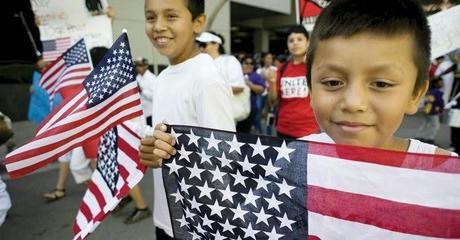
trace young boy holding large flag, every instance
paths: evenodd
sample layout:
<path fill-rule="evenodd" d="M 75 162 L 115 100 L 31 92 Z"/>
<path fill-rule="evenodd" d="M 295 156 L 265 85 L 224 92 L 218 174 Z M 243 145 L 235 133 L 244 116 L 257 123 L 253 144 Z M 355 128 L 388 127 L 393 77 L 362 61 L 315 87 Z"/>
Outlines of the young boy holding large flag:
<path fill-rule="evenodd" d="M 153 45 L 160 53 L 169 59 L 170 66 L 158 75 L 153 88 L 152 124 L 158 124 L 164 121 L 173 124 L 182 124 L 214 128 L 235 131 L 232 111 L 230 87 L 226 85 L 225 81 L 219 72 L 212 58 L 208 55 L 200 52 L 195 42 L 195 38 L 202 30 L 205 24 L 204 5 L 204 0 L 145 0 L 146 33 Z M 158 239 L 167 239 L 173 237 L 169 213 L 166 207 L 167 202 L 160 169 L 154 169 L 155 190 L 154 195 L 154 223 L 157 228 L 156 233 Z M 155 139 L 169 139 L 164 144 L 172 144 L 172 138 L 163 131 L 156 131 L 153 136 L 142 139 L 141 152 L 141 160 L 146 165 L 157 167 L 161 165 L 161 157 L 168 158 L 153 153 L 153 148 L 163 143 Z M 150 161 L 154 157 L 157 161 Z"/>
<path fill-rule="evenodd" d="M 430 61 L 430 30 L 422 8 L 415 0 L 378 0 L 374 1 L 356 0 L 335 0 L 322 13 L 316 22 L 307 56 L 308 82 L 311 93 L 312 106 L 319 124 L 324 133 L 307 137 L 311 140 L 405 152 L 454 155 L 448 151 L 411 139 L 399 138 L 394 135 L 405 115 L 416 113 L 419 102 L 426 92 L 428 85 L 428 69 Z M 156 140 L 153 148 L 140 155 L 149 166 L 160 167 L 162 159 L 167 159 L 176 153 L 174 137 L 165 133 L 166 125 L 158 124 L 154 133 Z M 322 216 L 309 223 L 309 232 L 317 230 L 316 234 L 325 239 L 329 236 L 346 236 L 338 233 L 344 229 L 364 230 L 362 223 L 352 224 L 341 219 Z M 405 222 L 399 219 L 399 225 L 408 228 L 406 233 L 422 233 L 426 236 L 436 236 L 435 229 L 421 229 L 420 226 Z M 393 236 L 387 225 L 367 228 L 370 236 Z M 401 165 L 410 164 L 410 159 L 385 159 L 385 163 L 391 166 L 401 167 L 398 161 L 402 161 Z M 350 236 L 360 236 L 365 239 L 364 232 L 348 232 L 348 239 L 357 239 Z M 325 175 L 334 176 L 329 168 L 321 168 Z M 370 187 L 366 190 L 379 195 L 379 189 Z M 368 184 L 364 181 L 354 187 L 365 188 Z M 433 211 L 435 207 L 418 206 L 414 203 L 413 208 L 424 207 Z M 322 232 L 321 228 L 337 230 L 333 232 Z M 452 217 L 451 223 L 455 224 L 454 214 L 443 213 Z M 451 232 L 449 236 L 457 236 L 458 233 Z M 407 166 L 406 172 L 411 172 L 411 167 Z M 406 191 L 416 191 L 416 189 L 406 189 Z M 445 194 L 457 194 L 439 191 Z M 452 166 L 451 172 L 457 168 Z"/>

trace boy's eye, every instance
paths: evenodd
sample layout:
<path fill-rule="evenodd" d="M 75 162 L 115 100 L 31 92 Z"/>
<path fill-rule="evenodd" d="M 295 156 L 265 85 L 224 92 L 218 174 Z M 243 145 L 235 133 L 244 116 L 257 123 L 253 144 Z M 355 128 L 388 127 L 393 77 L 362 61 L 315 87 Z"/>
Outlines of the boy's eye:
<path fill-rule="evenodd" d="M 166 17 L 170 20 L 173 20 L 177 18 L 179 16 L 171 14 Z"/>
<path fill-rule="evenodd" d="M 156 17 L 149 15 L 147 16 L 146 17 L 146 21 L 149 21 L 150 22 L 155 20 L 156 18 Z"/>
<path fill-rule="evenodd" d="M 323 85 L 329 89 L 337 89 L 341 87 L 343 84 L 344 86 L 344 82 L 340 80 L 332 79 L 328 79 L 326 80 L 322 80 L 321 83 Z"/>
<path fill-rule="evenodd" d="M 371 84 L 374 87 L 379 89 L 393 87 L 391 86 L 395 85 L 388 82 L 384 81 L 376 81 Z"/>

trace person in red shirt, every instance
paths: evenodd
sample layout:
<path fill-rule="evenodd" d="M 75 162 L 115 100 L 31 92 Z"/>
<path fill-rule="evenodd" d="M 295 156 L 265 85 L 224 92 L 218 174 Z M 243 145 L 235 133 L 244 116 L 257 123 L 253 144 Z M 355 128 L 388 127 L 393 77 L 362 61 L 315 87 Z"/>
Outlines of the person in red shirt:
<path fill-rule="evenodd" d="M 272 105 L 278 103 L 278 109 L 276 127 L 278 137 L 284 137 L 297 138 L 319 132 L 320 130 L 315 118 L 313 111 L 310 105 L 310 98 L 309 89 L 307 85 L 305 61 L 309 40 L 309 35 L 305 28 L 301 25 L 295 25 L 288 32 L 287 46 L 291 56 L 290 60 L 280 67 L 276 73 L 269 74 L 269 78 L 270 101 Z"/>

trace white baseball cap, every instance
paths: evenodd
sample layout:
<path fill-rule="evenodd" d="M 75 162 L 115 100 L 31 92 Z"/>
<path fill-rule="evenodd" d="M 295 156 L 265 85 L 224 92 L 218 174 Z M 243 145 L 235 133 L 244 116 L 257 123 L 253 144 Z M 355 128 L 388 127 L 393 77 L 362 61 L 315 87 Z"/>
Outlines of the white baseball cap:
<path fill-rule="evenodd" d="M 221 38 L 216 35 L 209 32 L 202 32 L 196 39 L 196 41 L 204 43 L 214 42 L 220 44 L 222 44 L 222 42 Z"/>

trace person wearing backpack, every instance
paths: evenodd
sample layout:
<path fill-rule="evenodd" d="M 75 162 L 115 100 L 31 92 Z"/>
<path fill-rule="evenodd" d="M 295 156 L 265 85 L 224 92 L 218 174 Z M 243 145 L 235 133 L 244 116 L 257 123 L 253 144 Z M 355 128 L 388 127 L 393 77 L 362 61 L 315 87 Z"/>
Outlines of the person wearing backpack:
<path fill-rule="evenodd" d="M 283 137 L 297 138 L 319 132 L 319 127 L 317 123 L 312 109 L 310 105 L 310 98 L 309 89 L 307 85 L 305 62 L 309 39 L 308 31 L 301 25 L 295 25 L 288 32 L 287 45 L 292 58 L 279 68 L 276 74 L 269 74 L 269 95 L 271 106 L 278 104 L 278 110 L 276 120 L 276 130 L 278 136 Z"/>

